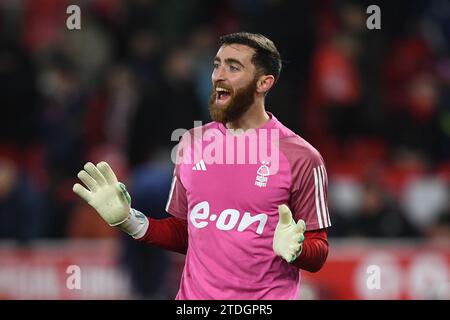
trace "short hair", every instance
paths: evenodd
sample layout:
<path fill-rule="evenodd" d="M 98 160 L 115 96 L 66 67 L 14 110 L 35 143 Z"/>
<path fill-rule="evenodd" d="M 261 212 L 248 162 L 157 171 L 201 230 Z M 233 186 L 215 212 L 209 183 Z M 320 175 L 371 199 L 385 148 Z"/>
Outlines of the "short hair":
<path fill-rule="evenodd" d="M 240 32 L 224 35 L 219 38 L 219 46 L 234 44 L 240 44 L 248 46 L 254 49 L 255 53 L 252 58 L 252 62 L 260 73 L 273 75 L 276 81 L 278 80 L 282 66 L 281 57 L 279 52 L 271 40 L 261 34 L 250 33 L 246 32 Z"/>

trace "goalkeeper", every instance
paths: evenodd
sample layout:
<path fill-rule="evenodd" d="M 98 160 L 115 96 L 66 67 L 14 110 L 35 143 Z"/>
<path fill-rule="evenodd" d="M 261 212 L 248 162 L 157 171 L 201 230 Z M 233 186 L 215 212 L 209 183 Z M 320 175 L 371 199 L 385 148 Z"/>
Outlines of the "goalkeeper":
<path fill-rule="evenodd" d="M 272 41 L 261 35 L 241 32 L 221 37 L 218 51 L 213 63 L 211 95 L 209 105 L 212 122 L 201 127 L 203 145 L 191 139 L 193 130 L 184 135 L 179 145 L 178 156 L 166 209 L 173 217 L 160 220 L 151 219 L 133 208 L 131 198 L 124 185 L 119 182 L 110 166 L 103 161 L 97 164 L 87 163 L 77 176 L 84 185 L 74 184 L 74 192 L 92 206 L 110 226 L 117 227 L 139 241 L 184 254 L 186 258 L 177 299 L 299 299 L 301 269 L 314 272 L 321 269 L 328 255 L 327 229 L 331 224 L 327 204 L 328 181 L 323 159 L 316 149 L 277 120 L 265 107 L 265 96 L 278 79 L 281 69 L 280 55 Z M 203 151 L 213 142 L 205 137 L 208 131 L 224 139 L 232 132 L 238 137 L 236 129 L 242 129 L 247 140 L 271 146 L 271 157 L 259 158 L 257 162 L 231 163 L 224 161 L 211 161 Z M 251 144 L 233 144 L 225 149 L 235 155 L 245 153 L 245 159 L 252 158 Z M 198 152 L 203 155 L 194 162 L 189 156 Z"/>

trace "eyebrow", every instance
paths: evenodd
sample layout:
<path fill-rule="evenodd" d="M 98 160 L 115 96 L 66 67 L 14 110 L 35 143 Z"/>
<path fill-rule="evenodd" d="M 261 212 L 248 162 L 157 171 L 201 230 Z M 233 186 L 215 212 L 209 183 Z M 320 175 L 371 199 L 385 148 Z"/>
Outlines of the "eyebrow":
<path fill-rule="evenodd" d="M 232 58 L 227 58 L 223 60 L 225 61 L 225 63 L 229 65 L 234 63 L 239 65 L 243 68 L 245 68 L 245 67 L 239 60 Z M 221 59 L 220 58 L 216 56 L 214 59 L 214 62 L 221 62 Z"/>

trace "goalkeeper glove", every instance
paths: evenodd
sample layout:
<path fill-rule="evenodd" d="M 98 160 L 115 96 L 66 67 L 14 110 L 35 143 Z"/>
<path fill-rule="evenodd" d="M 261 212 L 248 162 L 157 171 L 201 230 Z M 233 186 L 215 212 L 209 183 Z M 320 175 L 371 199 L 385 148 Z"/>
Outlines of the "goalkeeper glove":
<path fill-rule="evenodd" d="M 135 238 L 139 238 L 144 235 L 148 227 L 148 219 L 140 212 L 131 208 L 131 198 L 124 185 L 117 180 L 116 176 L 110 166 L 105 162 L 100 162 L 96 166 L 89 161 L 78 174 L 78 178 L 86 185 L 88 189 L 78 183 L 73 186 L 73 191 L 95 209 L 103 219 L 111 226 L 115 226 L 127 233 Z"/>
<path fill-rule="evenodd" d="M 284 204 L 279 206 L 278 210 L 279 212 L 279 221 L 275 230 L 273 241 L 273 249 L 277 256 L 281 257 L 289 263 L 293 263 L 301 253 L 304 239 L 304 235 L 303 234 L 306 228 L 304 221 L 300 219 L 297 223 L 293 220 L 291 210 Z"/>

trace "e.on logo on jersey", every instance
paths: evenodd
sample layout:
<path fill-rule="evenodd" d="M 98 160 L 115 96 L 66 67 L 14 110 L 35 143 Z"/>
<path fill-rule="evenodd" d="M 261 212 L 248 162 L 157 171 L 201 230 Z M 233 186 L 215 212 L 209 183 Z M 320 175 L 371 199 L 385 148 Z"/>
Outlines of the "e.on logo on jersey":
<path fill-rule="evenodd" d="M 195 205 L 190 214 L 189 218 L 193 226 L 199 229 L 206 227 L 209 223 L 208 220 L 215 223 L 216 227 L 220 230 L 228 231 L 229 230 L 236 229 L 237 224 L 237 231 L 241 232 L 245 230 L 254 223 L 258 223 L 256 231 L 257 234 L 262 234 L 268 218 L 267 214 L 262 213 L 252 216 L 249 212 L 245 212 L 239 224 L 238 223 L 241 213 L 235 209 L 224 209 L 218 216 L 215 214 L 210 214 L 210 205 L 206 200 Z"/>

